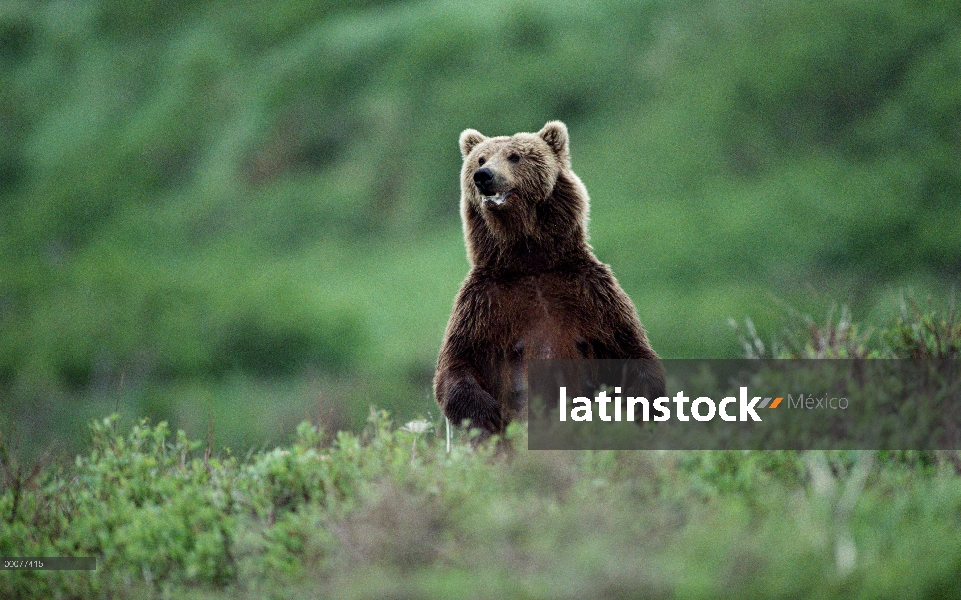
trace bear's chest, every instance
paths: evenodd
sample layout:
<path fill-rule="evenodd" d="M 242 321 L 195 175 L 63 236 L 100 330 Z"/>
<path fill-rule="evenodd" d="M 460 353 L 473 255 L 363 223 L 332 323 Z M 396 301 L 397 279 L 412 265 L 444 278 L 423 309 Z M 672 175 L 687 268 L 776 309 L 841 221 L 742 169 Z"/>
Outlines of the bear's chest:
<path fill-rule="evenodd" d="M 582 354 L 578 346 L 584 342 L 582 338 L 583 290 L 576 279 L 559 277 L 542 276 L 528 278 L 504 289 L 503 301 L 508 323 L 507 350 L 518 358 L 531 359 L 566 358 L 580 358 Z"/>

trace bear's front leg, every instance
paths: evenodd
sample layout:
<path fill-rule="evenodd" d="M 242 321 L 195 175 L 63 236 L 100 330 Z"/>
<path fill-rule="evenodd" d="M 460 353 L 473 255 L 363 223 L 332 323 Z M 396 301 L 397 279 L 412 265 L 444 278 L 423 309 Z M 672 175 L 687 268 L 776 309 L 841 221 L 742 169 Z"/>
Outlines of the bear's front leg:
<path fill-rule="evenodd" d="M 508 420 L 501 398 L 500 382 L 503 359 L 499 350 L 501 333 L 505 328 L 503 311 L 498 311 L 496 298 L 491 283 L 480 279 L 472 272 L 461 288 L 455 303 L 438 359 L 434 390 L 437 401 L 453 425 L 461 425 L 467 419 L 472 427 L 478 427 L 487 435 L 503 433 Z"/>
<path fill-rule="evenodd" d="M 503 413 L 499 402 L 489 393 L 483 389 L 472 375 L 448 372 L 437 375 L 437 398 L 447 418 L 455 425 L 461 425 L 468 420 L 471 427 L 478 427 L 487 435 L 502 433 L 505 425 Z"/>

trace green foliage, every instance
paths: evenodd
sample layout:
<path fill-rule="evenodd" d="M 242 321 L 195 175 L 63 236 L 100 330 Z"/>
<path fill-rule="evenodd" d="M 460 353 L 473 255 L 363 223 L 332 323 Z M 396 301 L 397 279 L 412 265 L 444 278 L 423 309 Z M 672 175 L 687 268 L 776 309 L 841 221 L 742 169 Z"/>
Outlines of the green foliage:
<path fill-rule="evenodd" d="M 646 597 L 767 597 L 771 596 L 957 597 L 956 567 L 961 557 L 961 480 L 956 473 L 957 453 L 922 456 L 868 452 L 530 452 L 523 428 L 510 428 L 511 451 L 496 442 L 474 448 L 458 434 L 450 454 L 444 451 L 444 437 L 393 427 L 384 412 L 373 412 L 363 434 L 341 432 L 331 439 L 306 422 L 291 447 L 256 453 L 245 460 L 211 457 L 181 432 L 173 436 L 166 424 L 136 424 L 126 436 L 117 430 L 116 417 L 92 424 L 93 448 L 68 468 L 43 468 L 17 515 L 10 512 L 13 491 L 8 484 L 0 488 L 0 552 L 6 555 L 97 555 L 97 571 L 7 571 L 0 580 L 4 597 L 176 597 L 209 598 L 317 596 L 350 598 L 377 595 L 428 597 L 587 597 L 642 593 Z"/>
<path fill-rule="evenodd" d="M 706 452 L 528 451 L 525 427 L 513 423 L 503 439 L 472 445 L 468 432 L 457 431 L 450 453 L 440 427 L 426 420 L 395 428 L 386 412 L 371 410 L 364 431 L 328 433 L 305 421 L 291 446 L 255 452 L 242 461 L 228 453 L 218 456 L 180 430 L 142 420 L 124 433 L 115 416 L 92 422 L 90 448 L 65 467 L 38 462 L 28 470 L 0 442 L 0 556 L 97 556 L 97 571 L 6 571 L 0 581 L 2 597 L 163 598 L 450 596 L 555 598 L 637 595 L 648 597 L 960 597 L 956 570 L 961 562 L 961 455 L 956 451 Z M 875 335 L 862 335 L 845 308 L 818 326 L 808 319 L 775 343 L 763 344 L 749 320 L 741 341 L 749 357 L 767 356 L 769 346 L 781 357 L 952 357 L 960 337 L 953 309 L 907 299 L 901 317 Z"/>
<path fill-rule="evenodd" d="M 733 318 L 728 321 L 734 330 L 743 349 L 745 358 L 814 359 L 880 358 L 891 354 L 891 348 L 883 352 L 871 345 L 872 329 L 862 334 L 859 330 L 859 325 L 853 322 L 850 311 L 846 306 L 842 308 L 836 322 L 834 316 L 836 308 L 832 307 L 822 325 L 806 314 L 801 319 L 801 324 L 794 329 L 786 329 L 784 338 L 767 346 L 758 334 L 752 321 L 748 318 L 745 322 L 745 331 Z"/>
<path fill-rule="evenodd" d="M 902 302 L 902 315 L 887 333 L 889 343 L 896 355 L 916 359 L 957 359 L 961 354 L 961 321 L 953 304 L 945 311 L 932 307 L 923 310 L 913 298 Z"/>

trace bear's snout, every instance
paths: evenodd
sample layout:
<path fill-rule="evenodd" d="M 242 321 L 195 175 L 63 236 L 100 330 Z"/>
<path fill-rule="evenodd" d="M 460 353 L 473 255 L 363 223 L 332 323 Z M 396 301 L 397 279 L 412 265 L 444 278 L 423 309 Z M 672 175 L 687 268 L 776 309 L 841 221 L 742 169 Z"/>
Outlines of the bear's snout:
<path fill-rule="evenodd" d="M 483 196 L 491 196 L 495 193 L 494 188 L 494 173 L 487 167 L 481 168 L 474 172 L 473 177 L 473 181 Z"/>

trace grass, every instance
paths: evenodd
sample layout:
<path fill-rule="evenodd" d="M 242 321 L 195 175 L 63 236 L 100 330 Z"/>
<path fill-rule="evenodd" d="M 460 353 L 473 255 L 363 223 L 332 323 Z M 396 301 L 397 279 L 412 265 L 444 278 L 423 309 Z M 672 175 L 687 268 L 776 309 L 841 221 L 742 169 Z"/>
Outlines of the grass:
<path fill-rule="evenodd" d="M 0 574 L 1 597 L 109 598 L 421 598 L 425 597 L 496 598 L 961 598 L 961 455 L 957 452 L 789 451 L 591 451 L 563 452 L 527 451 L 524 426 L 512 425 L 501 444 L 471 445 L 466 432 L 458 431 L 448 454 L 442 428 L 394 424 L 385 412 L 372 410 L 363 432 L 326 432 L 306 421 L 300 425 L 293 445 L 234 456 L 147 420 L 122 428 L 116 415 L 92 422 L 92 444 L 71 465 L 21 464 L 5 447 L 0 457 L 0 556 L 98 556 L 97 571 L 6 571 Z M 761 344 L 748 325 L 741 333 L 747 351 L 757 354 L 956 357 L 960 331 L 954 310 L 937 311 L 906 300 L 901 318 L 882 332 L 860 333 L 843 310 L 821 323 L 808 322 L 785 344 Z"/>

